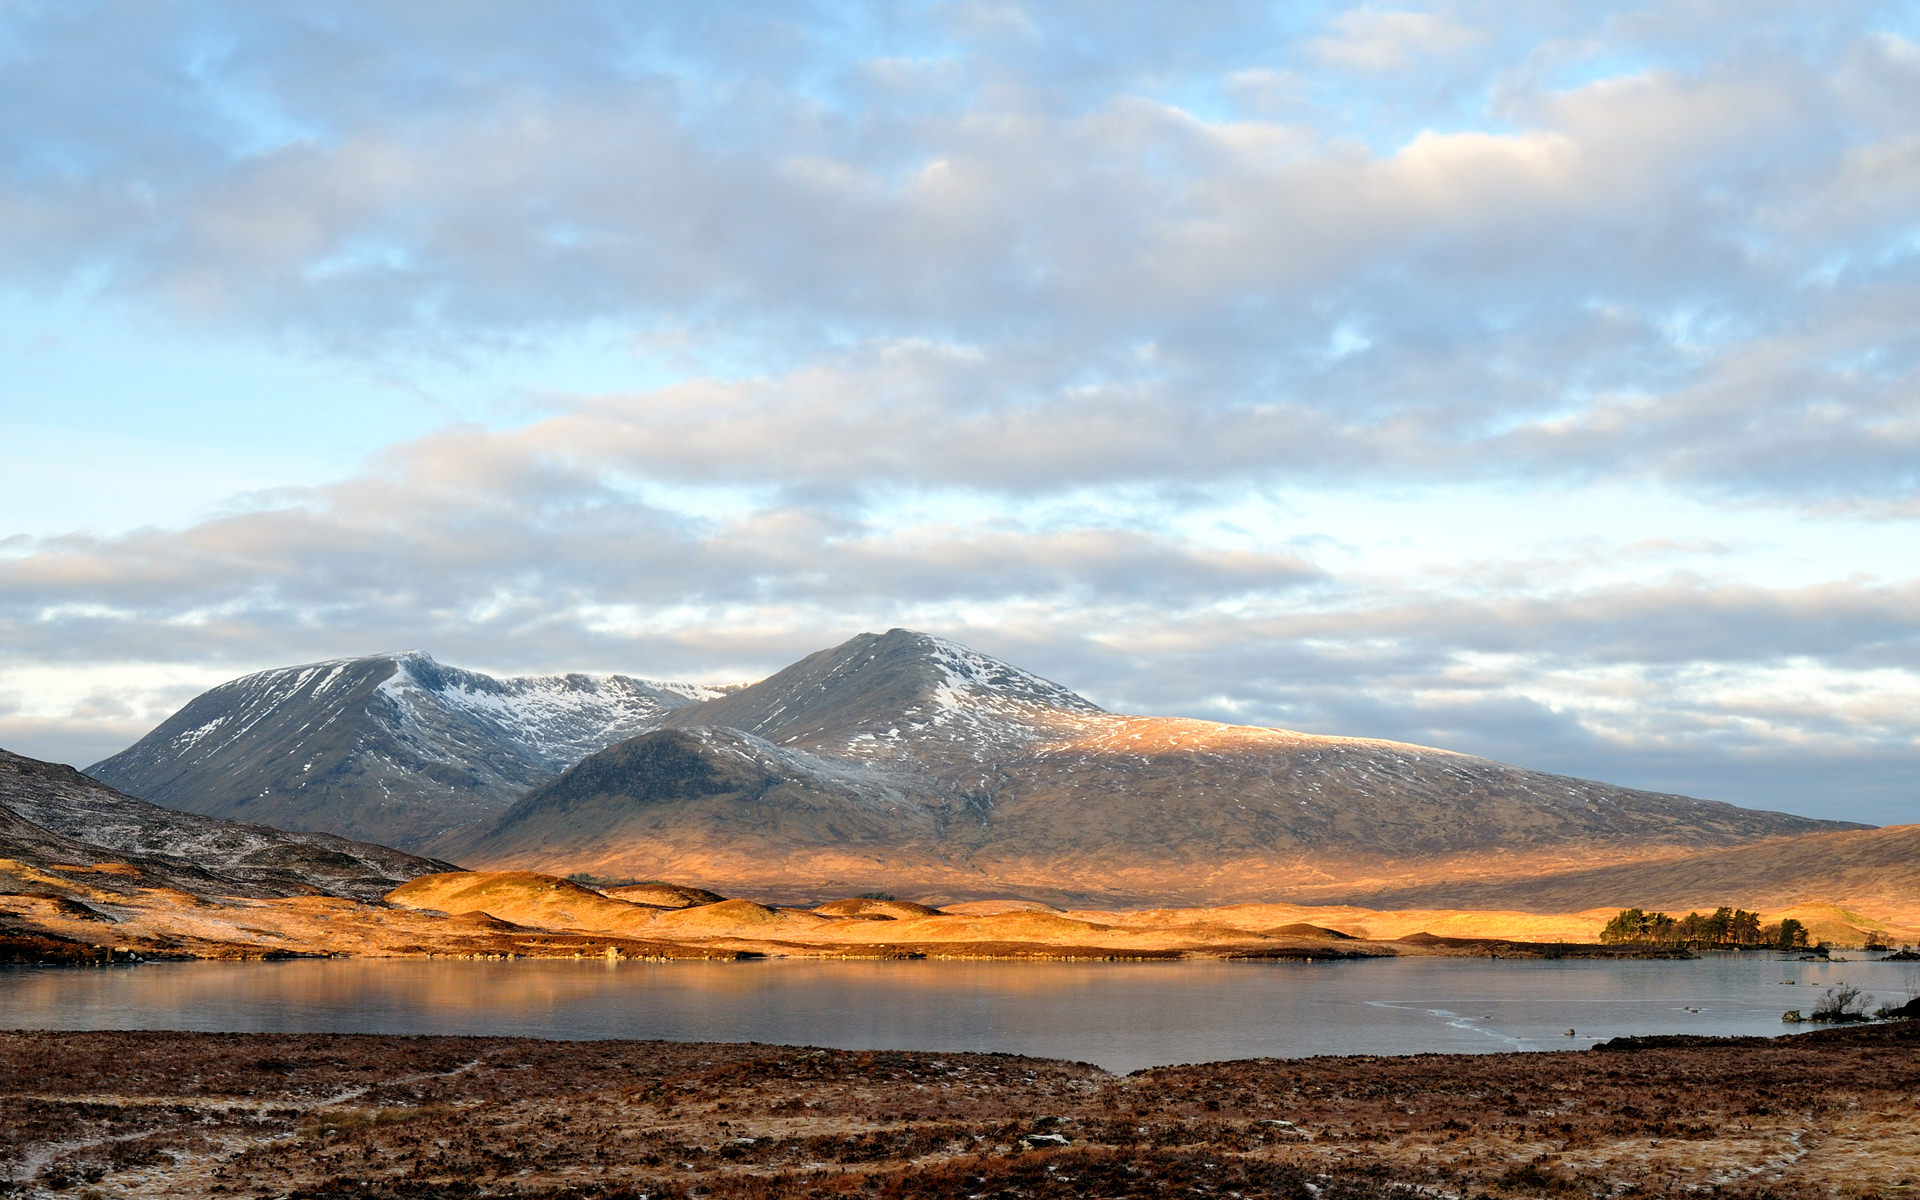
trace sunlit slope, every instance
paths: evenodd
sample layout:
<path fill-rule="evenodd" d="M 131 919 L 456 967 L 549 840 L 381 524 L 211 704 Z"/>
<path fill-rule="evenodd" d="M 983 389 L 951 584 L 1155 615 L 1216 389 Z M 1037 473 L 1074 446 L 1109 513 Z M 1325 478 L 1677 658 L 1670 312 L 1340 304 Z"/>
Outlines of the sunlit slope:
<path fill-rule="evenodd" d="M 1189 954 L 1328 955 L 1335 936 L 1320 930 L 1263 930 L 1206 920 L 1203 913 L 1137 915 L 1020 910 L 979 914 L 946 912 L 918 903 L 853 898 L 827 902 L 811 909 L 775 906 L 738 898 L 674 909 L 655 909 L 621 902 L 553 876 L 518 871 L 444 874 L 418 879 L 389 893 L 389 905 L 507 921 L 523 929 L 557 932 L 608 932 L 687 948 L 704 947 L 769 954 L 810 956 L 937 955 L 1043 957 L 1076 956 L 1171 957 Z M 1352 945 L 1343 954 L 1370 955 L 1396 952 L 1375 946 Z"/>
<path fill-rule="evenodd" d="M 726 892 L 800 896 L 879 890 L 956 898 L 1019 895 L 1076 903 L 1318 898 L 1345 888 L 1412 884 L 1434 873 L 1511 876 L 1714 849 L 1843 826 L 1546 774 L 1428 747 L 1194 721 L 1111 715 L 1056 684 L 938 638 L 897 630 L 857 637 L 747 689 L 670 713 L 666 725 L 587 759 L 447 850 L 465 864 L 677 879 Z"/>
<path fill-rule="evenodd" d="M 563 879 L 529 872 L 481 873 L 458 872 L 429 875 L 410 881 L 386 895 L 388 903 L 452 914 L 482 913 L 514 924 L 546 929 L 597 931 L 627 931 L 650 925 L 657 910 L 608 896 Z"/>
<path fill-rule="evenodd" d="M 1143 956 L 1202 954 L 1307 956 L 1394 953 L 1476 953 L 1472 946 L 1447 941 L 1520 943 L 1512 949 L 1592 945 L 1615 910 L 1551 913 L 1433 908 L 1384 911 L 1352 906 L 1249 904 L 1185 908 L 1056 910 L 1040 904 L 959 903 L 945 909 L 911 901 L 843 898 L 801 909 L 737 898 L 667 909 L 626 904 L 555 877 L 529 872 L 443 874 L 414 881 L 389 894 L 389 904 L 503 919 L 525 928 L 553 931 L 606 931 L 666 944 L 786 955 L 863 954 L 879 951 L 1019 956 L 1054 951 Z M 1767 922 L 1793 916 L 1816 937 L 1839 946 L 1858 946 L 1870 930 L 1911 939 L 1920 929 L 1887 923 L 1829 905 L 1807 904 L 1761 914 Z"/>
<path fill-rule="evenodd" d="M 1435 880 L 1424 884 L 1372 890 L 1352 896 L 1353 902 L 1379 906 L 1427 904 L 1466 908 L 1524 908 L 1541 911 L 1607 904 L 1682 912 L 1730 903 L 1754 909 L 1784 910 L 1803 904 L 1835 905 L 1903 925 L 1920 926 L 1920 824 L 1820 833 L 1663 860 L 1556 872 L 1536 878 L 1492 882 Z"/>

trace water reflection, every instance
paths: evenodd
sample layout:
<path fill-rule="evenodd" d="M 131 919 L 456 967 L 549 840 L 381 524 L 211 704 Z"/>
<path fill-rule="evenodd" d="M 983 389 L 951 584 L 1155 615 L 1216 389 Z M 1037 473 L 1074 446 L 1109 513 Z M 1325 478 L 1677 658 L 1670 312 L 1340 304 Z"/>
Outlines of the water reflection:
<path fill-rule="evenodd" d="M 1336 963 L 686 962 L 365 960 L 163 964 L 111 969 L 0 968 L 0 1027 L 503 1034 L 573 1039 L 620 1037 L 773 1042 L 841 1047 L 1008 1051 L 1092 1062 L 1113 1070 L 1240 1057 L 1564 1049 L 1627 1033 L 1781 1034 L 1783 1009 L 1811 1007 L 1823 989 L 1846 981 L 1897 1003 L 1911 985 L 1898 963 L 1789 963 L 1768 956 L 1716 955 L 1691 962 L 1532 962 L 1468 959 L 1407 959 Z"/>

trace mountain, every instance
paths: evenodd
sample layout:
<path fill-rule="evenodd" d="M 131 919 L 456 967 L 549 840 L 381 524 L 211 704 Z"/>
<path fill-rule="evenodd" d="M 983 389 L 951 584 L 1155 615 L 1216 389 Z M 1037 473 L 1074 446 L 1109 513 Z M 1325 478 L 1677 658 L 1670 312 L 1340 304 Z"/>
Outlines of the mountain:
<path fill-rule="evenodd" d="M 372 899 L 411 878 L 449 869 L 449 864 L 325 834 L 293 833 L 171 810 L 120 793 L 67 766 L 43 762 L 0 750 L 0 860 L 0 891 L 14 892 L 36 872 L 84 873 L 100 884 L 137 879 L 146 886 L 171 887 L 193 895 L 286 896 L 318 893 Z"/>
<path fill-rule="evenodd" d="M 1329 898 L 1434 876 L 1492 879 L 1674 855 L 1853 826 L 1555 776 L 1434 748 L 1196 721 L 1111 714 L 1057 684 L 940 638 L 897 628 L 820 652 L 755 685 L 668 713 L 660 727 L 589 757 L 497 817 L 447 841 L 449 856 L 477 865 L 651 876 L 761 896 L 875 889 L 947 897 L 1017 895 L 1109 903 Z"/>
<path fill-rule="evenodd" d="M 1605 903 L 1678 913 L 1710 909 L 1737 899 L 1746 907 L 1775 911 L 1809 903 L 1831 904 L 1908 926 L 1920 926 L 1920 823 L 1888 827 L 1812 834 L 1678 857 L 1557 872 L 1526 879 L 1478 881 L 1441 880 L 1380 890 L 1353 898 L 1372 907 L 1437 907 L 1479 909 L 1519 909 L 1542 912 L 1594 907 L 1593 896 L 1612 897 Z"/>
<path fill-rule="evenodd" d="M 224 684 L 200 695 L 132 747 L 88 768 L 89 774 L 120 790 L 172 808 L 291 829 L 324 831 L 414 849 L 429 848 L 449 833 L 497 814 L 526 791 L 596 751 L 656 725 L 673 710 L 719 694 L 693 685 L 650 682 L 619 676 L 567 675 L 502 679 L 442 665 L 423 653 L 409 652 L 267 670 Z"/>
<path fill-rule="evenodd" d="M 383 898 L 422 876 L 467 877 L 451 864 L 319 833 L 292 833 L 170 810 L 119 793 L 69 767 L 0 752 L 0 963 L 101 963 L 156 958 L 253 958 L 321 955 L 595 956 L 732 958 L 738 950 L 671 939 L 525 928 L 478 913 L 453 916 L 395 906 Z M 651 910 L 586 892 L 603 906 L 640 913 Z"/>
<path fill-rule="evenodd" d="M 529 794 L 489 824 L 449 840 L 449 855 L 467 863 L 537 863 L 600 875 L 693 880 L 704 887 L 720 876 L 741 882 L 740 890 L 763 896 L 832 879 L 870 879 L 893 865 L 938 860 L 949 815 L 935 793 L 910 777 L 783 748 L 745 732 L 719 727 L 651 731 L 603 751 Z"/>
<path fill-rule="evenodd" d="M 661 723 L 667 728 L 727 727 L 776 743 L 849 762 L 888 765 L 964 767 L 1025 752 L 1107 715 L 1102 709 L 1060 685 L 947 640 L 897 628 L 884 635 L 862 634 L 835 648 L 820 651 L 758 683 L 672 713 Z"/>

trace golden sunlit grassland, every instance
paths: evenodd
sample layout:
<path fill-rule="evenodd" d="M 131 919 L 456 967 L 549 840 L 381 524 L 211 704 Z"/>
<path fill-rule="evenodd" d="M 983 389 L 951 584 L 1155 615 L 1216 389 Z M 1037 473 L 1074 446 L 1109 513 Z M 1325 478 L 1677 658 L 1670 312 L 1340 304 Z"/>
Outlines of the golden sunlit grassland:
<path fill-rule="evenodd" d="M 943 907 L 896 899 L 844 898 L 808 907 L 771 905 L 658 883 L 597 888 L 537 872 L 456 872 L 420 877 L 371 903 L 330 896 L 254 898 L 191 895 L 173 888 L 141 886 L 138 874 L 112 864 L 39 868 L 0 863 L 15 883 L 0 900 L 0 932 L 10 938 L 13 958 L 84 957 L 106 948 L 147 956 L 252 957 L 275 955 L 464 955 L 671 957 L 788 956 L 792 957 L 1315 958 L 1458 953 L 1614 953 L 1595 945 L 1612 908 L 1560 913 L 1259 904 L 1137 910 L 1058 909 L 1026 900 L 957 902 Z M 1821 941 L 1858 946 L 1871 931 L 1897 942 L 1913 939 L 1916 931 L 1831 905 L 1801 904 L 1765 917 L 1795 916 Z"/>

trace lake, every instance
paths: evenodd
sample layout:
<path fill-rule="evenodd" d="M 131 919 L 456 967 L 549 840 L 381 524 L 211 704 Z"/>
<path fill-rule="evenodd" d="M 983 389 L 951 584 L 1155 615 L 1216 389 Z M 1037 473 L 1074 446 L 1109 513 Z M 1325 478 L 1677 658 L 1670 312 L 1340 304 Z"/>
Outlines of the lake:
<path fill-rule="evenodd" d="M 1089 1062 L 1117 1072 L 1174 1063 L 1270 1056 L 1567 1050 L 1621 1035 L 1676 1033 L 1773 1036 L 1809 1027 L 1782 1025 L 1783 1010 L 1812 1008 L 1826 988 L 1850 983 L 1896 1004 L 1920 990 L 1916 965 L 1880 961 L 1798 962 L 1767 955 L 1714 954 L 1683 962 L 1408 958 L 1322 963 L 1260 962 L 752 961 L 748 962 L 510 961 L 335 959 L 258 963 L 194 962 L 107 968 L 0 967 L 0 1028 L 477 1034 L 569 1039 L 628 1038 L 801 1044 L 845 1048 L 1001 1051 Z"/>

